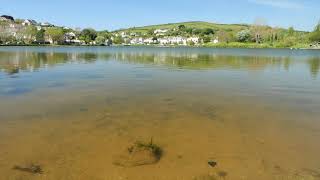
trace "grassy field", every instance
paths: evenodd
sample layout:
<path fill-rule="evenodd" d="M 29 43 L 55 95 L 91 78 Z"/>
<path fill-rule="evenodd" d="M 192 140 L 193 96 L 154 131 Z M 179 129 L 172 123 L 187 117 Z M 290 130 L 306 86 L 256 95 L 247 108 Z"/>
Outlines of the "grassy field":
<path fill-rule="evenodd" d="M 210 28 L 216 30 L 235 31 L 240 31 L 249 27 L 250 27 L 250 25 L 242 24 L 219 24 L 207 22 L 199 21 L 193 21 L 189 22 L 173 23 L 154 25 L 140 27 L 136 27 L 125 29 L 118 30 L 118 32 L 127 31 L 134 32 L 138 32 L 145 33 L 150 30 L 155 29 L 171 29 L 176 28 L 180 25 L 184 25 L 189 28 L 196 28 L 201 29 Z"/>

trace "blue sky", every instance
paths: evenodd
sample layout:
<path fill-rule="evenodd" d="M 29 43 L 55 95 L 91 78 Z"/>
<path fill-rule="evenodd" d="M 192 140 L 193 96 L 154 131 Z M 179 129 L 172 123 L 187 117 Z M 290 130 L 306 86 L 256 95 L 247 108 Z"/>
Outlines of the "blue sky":
<path fill-rule="evenodd" d="M 64 25 L 75 28 L 76 27 L 92 27 L 100 30 L 104 29 L 113 30 L 120 28 L 163 23 L 187 21 L 204 21 L 222 23 L 252 23 L 258 18 L 264 18 L 267 22 L 267 24 L 272 26 L 287 27 L 292 26 L 300 30 L 312 30 L 315 25 L 320 20 L 320 0 L 0 0 L 0 14 L 8 14 L 20 18 L 27 18 L 34 19 L 38 21 L 47 21 L 59 25 Z"/>

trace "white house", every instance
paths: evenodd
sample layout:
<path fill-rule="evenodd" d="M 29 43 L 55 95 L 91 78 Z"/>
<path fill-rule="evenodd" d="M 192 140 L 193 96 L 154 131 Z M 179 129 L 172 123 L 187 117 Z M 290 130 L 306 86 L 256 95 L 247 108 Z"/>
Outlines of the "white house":
<path fill-rule="evenodd" d="M 155 40 L 152 38 L 148 38 L 144 40 L 144 43 L 147 44 L 152 44 L 157 42 L 157 40 Z"/>
<path fill-rule="evenodd" d="M 14 18 L 11 16 L 6 15 L 2 15 L 1 17 L 0 15 L 0 21 L 14 21 Z"/>
<path fill-rule="evenodd" d="M 38 25 L 36 27 L 38 31 L 42 30 L 42 27 Z"/>
<path fill-rule="evenodd" d="M 143 44 L 144 43 L 144 39 L 140 37 L 141 38 L 134 38 L 130 40 L 130 44 Z"/>
<path fill-rule="evenodd" d="M 172 44 L 181 44 L 186 45 L 187 43 L 187 42 L 186 38 L 180 37 L 181 36 L 177 37 L 172 37 L 168 38 L 168 39 L 171 45 Z"/>
<path fill-rule="evenodd" d="M 27 19 L 23 21 L 22 24 L 24 26 L 36 25 L 37 23 L 35 20 Z"/>
<path fill-rule="evenodd" d="M 156 36 L 164 35 L 170 30 L 166 29 L 156 29 L 154 32 L 154 34 L 158 35 Z"/>
<path fill-rule="evenodd" d="M 217 39 L 216 37 L 213 41 L 214 45 L 215 44 L 219 43 L 218 37 Z"/>
<path fill-rule="evenodd" d="M 129 35 L 125 32 L 121 32 L 120 35 L 122 38 L 127 38 L 128 36 Z"/>
<path fill-rule="evenodd" d="M 7 21 L 7 19 L 3 17 L 0 17 L 0 21 Z"/>
<path fill-rule="evenodd" d="M 166 45 L 170 43 L 170 41 L 166 38 L 159 38 L 158 40 L 161 45 Z"/>
<path fill-rule="evenodd" d="M 198 37 L 189 37 L 188 39 L 187 37 L 187 42 L 193 42 L 195 44 L 199 44 L 200 40 L 200 38 Z"/>
<path fill-rule="evenodd" d="M 65 33 L 64 36 L 66 40 L 72 40 L 76 38 L 76 37 L 75 33 L 71 32 L 67 32 L 69 33 Z"/>
<path fill-rule="evenodd" d="M 66 30 L 71 30 L 73 29 L 66 26 L 63 26 L 63 29 Z"/>
<path fill-rule="evenodd" d="M 45 23 L 41 23 L 40 26 L 43 27 L 53 27 L 55 26 L 47 22 L 43 22 Z"/>
<path fill-rule="evenodd" d="M 130 33 L 130 36 L 134 37 L 135 36 L 139 36 L 139 34 L 135 32 L 131 32 L 133 33 Z"/>
<path fill-rule="evenodd" d="M 10 28 L 15 28 L 17 26 L 15 24 L 11 23 L 9 25 Z"/>
<path fill-rule="evenodd" d="M 76 34 L 73 32 L 69 32 L 64 34 L 64 39 L 66 43 L 80 44 L 81 42 L 81 41 L 77 39 Z"/>

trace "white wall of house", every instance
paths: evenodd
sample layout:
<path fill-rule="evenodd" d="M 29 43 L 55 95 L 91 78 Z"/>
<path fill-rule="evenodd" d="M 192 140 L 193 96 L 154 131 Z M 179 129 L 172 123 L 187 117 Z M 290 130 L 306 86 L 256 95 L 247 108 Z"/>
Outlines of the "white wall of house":
<path fill-rule="evenodd" d="M 195 44 L 199 44 L 200 40 L 200 38 L 198 37 L 189 37 L 191 38 L 187 38 L 187 42 L 193 42 Z"/>
<path fill-rule="evenodd" d="M 216 37 L 213 41 L 214 45 L 215 44 L 219 43 L 218 37 L 217 39 Z"/>
<path fill-rule="evenodd" d="M 156 42 L 152 39 L 154 38 L 148 38 L 144 40 L 145 45 L 146 44 L 151 44 Z"/>
<path fill-rule="evenodd" d="M 142 38 L 134 38 L 130 40 L 130 44 L 144 44 L 144 39 Z"/>

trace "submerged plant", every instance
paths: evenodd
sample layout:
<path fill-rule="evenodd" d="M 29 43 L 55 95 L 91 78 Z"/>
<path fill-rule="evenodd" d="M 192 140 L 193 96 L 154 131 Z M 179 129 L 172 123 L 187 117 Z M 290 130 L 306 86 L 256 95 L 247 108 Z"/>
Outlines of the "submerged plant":
<path fill-rule="evenodd" d="M 145 149 L 151 151 L 154 156 L 159 160 L 160 160 L 161 156 L 162 158 L 163 152 L 162 148 L 157 145 L 153 143 L 153 138 L 150 139 L 152 140 L 148 143 L 146 143 L 139 141 L 138 140 L 135 144 L 136 147 L 140 149 Z"/>
<path fill-rule="evenodd" d="M 154 164 L 158 162 L 161 158 L 163 154 L 163 151 L 161 147 L 153 143 L 153 142 L 152 138 L 149 143 L 147 143 L 140 141 L 135 142 L 134 144 L 128 147 L 126 151 L 114 157 L 113 165 L 114 164 L 119 166 L 128 167 L 132 167 L 137 166 Z"/>

